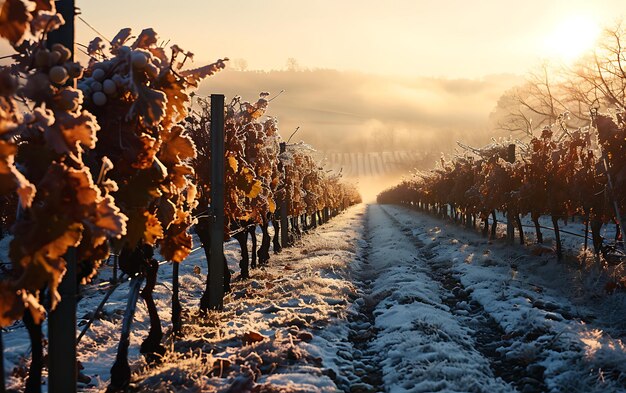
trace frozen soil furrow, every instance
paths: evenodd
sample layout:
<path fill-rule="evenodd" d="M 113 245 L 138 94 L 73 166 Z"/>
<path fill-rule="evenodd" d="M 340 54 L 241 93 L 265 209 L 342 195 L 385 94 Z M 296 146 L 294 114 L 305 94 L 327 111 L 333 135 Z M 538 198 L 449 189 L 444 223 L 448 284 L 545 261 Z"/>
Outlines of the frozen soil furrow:
<path fill-rule="evenodd" d="M 476 348 L 475 330 L 464 323 L 459 315 L 455 315 L 455 310 L 446 303 L 450 293 L 439 281 L 435 280 L 426 260 L 421 256 L 417 245 L 407 239 L 400 226 L 378 205 L 370 205 L 368 209 L 366 228 L 370 250 L 368 257 L 370 276 L 375 278 L 371 284 L 371 303 L 374 307 L 373 313 L 376 336 L 371 343 L 371 347 L 379 356 L 385 390 L 392 392 L 451 392 L 455 391 L 474 392 L 515 392 L 514 387 L 494 374 L 487 357 Z"/>
<path fill-rule="evenodd" d="M 346 390 L 351 393 L 384 392 L 382 373 L 380 365 L 380 359 L 372 344 L 377 334 L 374 311 L 377 306 L 376 298 L 372 297 L 372 284 L 376 278 L 376 271 L 371 268 L 369 257 L 371 250 L 371 241 L 369 237 L 368 226 L 366 223 L 363 236 L 365 242 L 361 248 L 361 254 L 359 266 L 355 268 L 354 283 L 360 290 L 361 296 L 355 300 L 355 312 L 348 316 L 350 332 L 348 338 L 352 346 L 353 368 L 354 375 L 359 380 L 352 383 Z M 366 215 L 366 221 L 369 221 L 369 215 Z"/>
<path fill-rule="evenodd" d="M 451 264 L 442 264 L 428 263 L 431 270 L 429 275 L 444 288 L 446 292 L 443 301 L 464 325 L 474 332 L 475 348 L 488 360 L 494 375 L 514 385 L 522 392 L 546 392 L 547 388 L 543 380 L 544 367 L 535 362 L 522 363 L 519 359 L 503 357 L 503 350 L 512 346 L 513 340 L 502 339 L 507 336 L 504 331 L 490 314 L 483 308 L 481 304 L 471 298 L 471 294 L 451 272 Z M 391 214 L 383 208 L 388 217 L 400 228 L 402 232 L 418 249 L 425 260 L 430 261 L 436 256 L 429 249 L 425 249 L 425 244 L 413 235 L 412 229 L 406 227 Z"/>
<path fill-rule="evenodd" d="M 427 262 L 430 271 L 437 270 L 451 277 L 461 284 L 453 295 L 468 295 L 467 306 L 456 299 L 458 316 L 472 317 L 471 300 L 478 302 L 505 334 L 494 345 L 504 361 L 516 368 L 523 368 L 529 377 L 543 382 L 546 391 L 584 393 L 626 392 L 626 343 L 618 337 L 623 337 L 626 293 L 607 294 L 603 289 L 605 273 L 582 250 L 576 263 L 558 262 L 553 254 L 535 254 L 536 246 L 528 245 L 524 247 L 508 245 L 504 240 L 488 240 L 479 233 L 403 206 L 385 205 L 384 209 L 403 225 L 406 234 L 424 244 L 421 251 L 431 257 Z M 532 380 L 524 380 L 524 390 L 533 391 Z M 449 285 L 454 289 L 457 285 L 453 280 Z M 582 243 L 574 246 L 582 248 Z"/>

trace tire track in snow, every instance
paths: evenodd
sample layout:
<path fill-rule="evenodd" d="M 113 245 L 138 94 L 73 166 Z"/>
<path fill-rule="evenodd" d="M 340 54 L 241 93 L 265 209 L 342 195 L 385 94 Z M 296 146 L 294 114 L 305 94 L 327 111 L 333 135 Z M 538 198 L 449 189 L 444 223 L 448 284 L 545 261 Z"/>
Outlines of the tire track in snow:
<path fill-rule="evenodd" d="M 547 392 L 548 390 L 543 380 L 543 367 L 535 364 L 520 364 L 514 359 L 508 359 L 499 353 L 497 348 L 508 347 L 515 343 L 511 340 L 502 339 L 505 333 L 491 315 L 487 313 L 479 302 L 471 299 L 471 293 L 453 275 L 448 266 L 429 263 L 430 275 L 448 294 L 442 299 L 459 320 L 472 331 L 476 333 L 474 337 L 475 347 L 488 361 L 495 377 L 499 377 L 512 384 L 523 393 Z M 384 207 L 379 206 L 397 229 L 416 247 L 422 258 L 428 261 L 435 257 L 413 233 L 412 229 L 405 226 Z"/>
<path fill-rule="evenodd" d="M 371 250 L 371 241 L 368 230 L 369 210 L 368 205 L 364 228 L 364 238 L 367 244 L 362 249 L 360 269 L 356 271 L 357 284 L 364 295 L 354 301 L 358 306 L 358 312 L 349 315 L 349 323 L 350 331 L 348 338 L 352 345 L 353 366 L 355 375 L 360 378 L 360 382 L 354 382 L 346 391 L 352 393 L 384 392 L 382 371 L 378 354 L 372 347 L 372 342 L 378 333 L 375 327 L 375 317 L 373 312 L 378 304 L 371 295 L 372 291 L 372 283 L 375 278 L 370 267 L 369 255 Z"/>

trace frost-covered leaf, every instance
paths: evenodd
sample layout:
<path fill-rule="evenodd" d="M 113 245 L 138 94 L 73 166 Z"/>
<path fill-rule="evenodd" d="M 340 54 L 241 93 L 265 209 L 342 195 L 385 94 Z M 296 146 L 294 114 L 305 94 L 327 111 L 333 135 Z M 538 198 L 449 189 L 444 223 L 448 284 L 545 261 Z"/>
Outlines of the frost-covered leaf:
<path fill-rule="evenodd" d="M 106 48 L 106 44 L 104 40 L 100 37 L 96 37 L 90 41 L 87 48 L 87 52 L 90 56 L 94 56 L 96 55 L 104 49 Z"/>
<path fill-rule="evenodd" d="M 141 143 L 141 147 L 138 152 L 136 161 L 132 164 L 133 168 L 142 169 L 147 169 L 153 166 L 155 157 L 157 152 L 157 143 L 156 139 L 148 135 L 144 134 L 139 137 L 139 142 Z"/>
<path fill-rule="evenodd" d="M 37 297 L 36 297 L 31 293 L 25 291 L 21 291 L 22 300 L 25 305 L 33 318 L 34 322 L 37 324 L 41 324 L 45 318 L 46 312 L 45 308 L 40 303 Z"/>
<path fill-rule="evenodd" d="M 178 219 L 177 222 L 171 224 L 167 230 L 164 239 L 160 243 L 160 253 L 166 260 L 170 260 L 178 263 L 183 261 L 188 256 L 191 251 L 192 243 L 192 236 L 187 232 L 189 225 L 187 222 Z"/>
<path fill-rule="evenodd" d="M 173 202 L 168 199 L 163 197 L 159 200 L 157 208 L 157 214 L 159 221 L 167 227 L 169 223 L 173 222 L 176 217 L 176 206 Z"/>
<path fill-rule="evenodd" d="M 270 213 L 274 213 L 276 210 L 276 204 L 273 198 L 269 197 L 267 199 L 268 204 L 268 208 L 270 212 Z"/>
<path fill-rule="evenodd" d="M 117 33 L 111 41 L 111 44 L 112 48 L 116 48 L 124 45 L 126 42 L 130 37 L 132 32 L 131 28 L 123 28 Z"/>
<path fill-rule="evenodd" d="M 93 225 L 106 234 L 107 237 L 113 237 L 124 236 L 126 229 L 125 223 L 127 218 L 122 214 L 117 206 L 115 206 L 115 202 L 112 196 L 106 195 L 97 201 L 95 220 L 93 221 Z"/>
<path fill-rule="evenodd" d="M 22 0 L 5 0 L 0 11 L 0 36 L 5 38 L 14 46 L 20 44 L 29 28 L 29 24 L 32 18 L 31 14 L 26 5 Z"/>
<path fill-rule="evenodd" d="M 127 218 L 115 204 L 115 200 L 109 194 L 104 197 L 99 199 L 95 206 L 95 210 L 92 217 L 87 222 L 94 236 L 94 246 L 97 246 L 103 242 L 108 238 L 117 238 L 126 234 L 126 226 Z"/>
<path fill-rule="evenodd" d="M 237 178 L 237 182 L 236 185 L 238 189 L 243 191 L 245 196 L 252 199 L 257 197 L 262 190 L 262 184 L 259 180 L 255 178 L 255 173 L 246 167 L 242 167 L 240 173 Z"/>
<path fill-rule="evenodd" d="M 14 156 L 17 151 L 17 145 L 1 140 L 0 141 L 0 195 L 6 195 L 16 191 L 20 198 L 20 203 L 23 208 L 29 207 L 32 203 L 36 191 L 35 186 L 28 181 L 25 176 L 18 171 L 14 164 Z"/>
<path fill-rule="evenodd" d="M 163 132 L 163 140 L 159 154 L 159 159 L 165 164 L 177 163 L 196 156 L 196 149 L 193 140 L 186 134 L 184 128 L 179 126 L 175 126 L 168 132 Z"/>
<path fill-rule="evenodd" d="M 157 125 L 165 116 L 167 109 L 167 100 L 166 95 L 162 91 L 154 90 L 142 84 L 134 84 L 137 96 L 136 100 L 133 103 L 127 116 L 128 121 L 133 117 L 137 117 L 145 127 L 149 128 Z"/>
<path fill-rule="evenodd" d="M 9 326 L 14 321 L 22 317 L 25 305 L 17 290 L 11 282 L 7 280 L 4 281 L 0 281 L 0 299 L 3 299 L 0 303 L 0 326 L 1 328 Z"/>
<path fill-rule="evenodd" d="M 61 154 L 69 152 L 77 155 L 81 150 L 80 145 L 84 146 L 90 149 L 94 148 L 97 140 L 96 133 L 100 128 L 95 117 L 91 113 L 84 111 L 77 113 L 61 111 L 56 114 L 56 119 L 55 124 L 44 132 L 45 139 L 56 152 Z"/>
<path fill-rule="evenodd" d="M 186 164 L 180 164 L 170 168 L 169 173 L 170 178 L 172 182 L 179 190 L 183 190 L 189 183 L 187 178 L 195 173 L 192 167 Z"/>
<path fill-rule="evenodd" d="M 62 16 L 62 15 L 55 12 L 45 11 L 37 13 L 30 23 L 30 29 L 33 34 L 37 32 L 44 31 L 52 31 L 57 29 L 65 23 L 65 21 Z"/>
<path fill-rule="evenodd" d="M 171 123 L 174 124 L 184 119 L 187 114 L 187 106 L 189 102 L 189 96 L 187 92 L 187 87 L 183 80 L 179 78 L 171 72 L 165 72 L 160 74 L 157 83 L 159 90 L 164 92 L 166 96 L 168 105 L 170 109 L 169 116 Z"/>
<path fill-rule="evenodd" d="M 219 59 L 214 63 L 201 67 L 194 69 L 184 71 L 180 73 L 186 80 L 189 84 L 193 86 L 197 86 L 202 80 L 209 76 L 213 75 L 217 72 L 225 68 L 226 64 L 225 63 L 230 59 L 225 58 L 223 59 Z"/>
<path fill-rule="evenodd" d="M 158 239 L 162 239 L 164 235 L 163 228 L 160 222 L 156 216 L 148 212 L 144 213 L 145 220 L 145 224 L 144 235 L 143 237 L 147 245 L 155 245 Z"/>
<path fill-rule="evenodd" d="M 232 170 L 232 171 L 236 173 L 238 170 L 238 163 L 236 158 L 232 156 L 229 155 L 227 158 L 228 165 Z"/>
<path fill-rule="evenodd" d="M 158 42 L 158 37 L 156 32 L 151 28 L 147 28 L 142 31 L 139 35 L 136 40 L 131 46 L 134 50 L 139 48 L 143 49 L 147 49 L 154 45 Z"/>
<path fill-rule="evenodd" d="M 54 12 L 56 11 L 55 6 L 55 1 L 53 0 L 29 0 L 34 3 L 35 3 L 35 7 L 34 12 L 41 11 L 50 11 Z"/>

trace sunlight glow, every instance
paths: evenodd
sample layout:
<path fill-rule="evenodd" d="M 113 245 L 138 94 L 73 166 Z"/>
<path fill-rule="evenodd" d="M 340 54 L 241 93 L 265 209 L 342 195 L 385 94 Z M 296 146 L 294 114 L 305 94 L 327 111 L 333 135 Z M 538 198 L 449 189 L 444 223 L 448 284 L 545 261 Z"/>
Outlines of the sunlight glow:
<path fill-rule="evenodd" d="M 578 58 L 586 51 L 592 48 L 595 44 L 600 34 L 601 30 L 599 26 L 590 18 L 580 15 L 576 15 L 568 18 L 557 24 L 551 34 L 548 35 L 545 41 L 545 50 L 547 56 L 559 59 L 566 62 L 570 62 Z"/>

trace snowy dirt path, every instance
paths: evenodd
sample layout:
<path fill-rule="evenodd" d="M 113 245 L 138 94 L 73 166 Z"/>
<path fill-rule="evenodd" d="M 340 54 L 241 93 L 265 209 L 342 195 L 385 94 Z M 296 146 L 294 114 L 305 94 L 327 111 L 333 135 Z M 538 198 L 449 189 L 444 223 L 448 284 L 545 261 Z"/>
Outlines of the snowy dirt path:
<path fill-rule="evenodd" d="M 487 241 L 478 233 L 403 207 L 386 205 L 377 207 L 385 212 L 390 226 L 404 234 L 403 238 L 397 237 L 398 242 L 407 241 L 418 249 L 416 265 L 422 267 L 425 260 L 428 266 L 425 272 L 443 293 L 443 302 L 449 307 L 457 322 L 468 329 L 475 349 L 488 361 L 493 374 L 509 382 L 511 386 L 522 392 L 626 392 L 626 347 L 623 340 L 626 330 L 624 319 L 626 308 L 626 295 L 622 293 L 610 294 L 605 293 L 599 276 L 589 267 L 556 262 L 554 255 L 537 256 L 532 254 L 532 248 L 506 245 L 504 241 Z"/>
<path fill-rule="evenodd" d="M 457 313 L 450 300 L 454 296 L 444 283 L 434 278 L 434 273 L 421 249 L 421 244 L 411 241 L 404 232 L 404 228 L 379 205 L 369 205 L 365 231 L 368 251 L 354 267 L 364 287 L 365 296 L 361 307 L 372 312 L 375 337 L 370 339 L 368 352 L 376 354 L 374 362 L 379 364 L 384 388 L 379 391 L 400 392 L 509 392 L 515 390 L 510 384 L 495 376 L 490 364 L 490 359 L 483 353 L 477 340 L 475 327 L 466 323 L 464 316 Z"/>
<path fill-rule="evenodd" d="M 137 349 L 149 330 L 146 308 L 140 300 L 133 328 L 129 358 L 133 374 L 132 392 L 223 392 L 288 393 L 339 392 L 360 393 L 383 392 L 626 392 L 626 294 L 605 295 L 595 282 L 580 275 L 581 269 L 557 263 L 552 255 L 534 257 L 528 249 L 485 240 L 479 234 L 400 206 L 359 204 L 305 235 L 296 245 L 272 257 L 269 267 L 251 271 L 251 279 L 234 283 L 223 312 L 203 316 L 198 314 L 198 302 L 204 287 L 206 264 L 202 253 L 194 253 L 181 266 L 181 300 L 184 310 L 184 337 L 175 341 L 166 334 L 165 344 L 170 349 L 160 365 L 148 366 Z M 90 381 L 81 383 L 78 391 L 105 392 L 117 345 L 127 290 L 126 284 L 116 291 L 79 345 L 79 358 Z M 29 349 L 25 330 L 18 326 L 4 334 L 10 391 L 22 391 Z M 172 265 L 162 265 L 155 295 L 165 333 L 169 331 Z M 83 322 L 101 299 L 102 292 L 79 302 L 79 324 Z M 239 249 L 232 241 L 225 249 L 230 268 L 238 275 Z"/>

